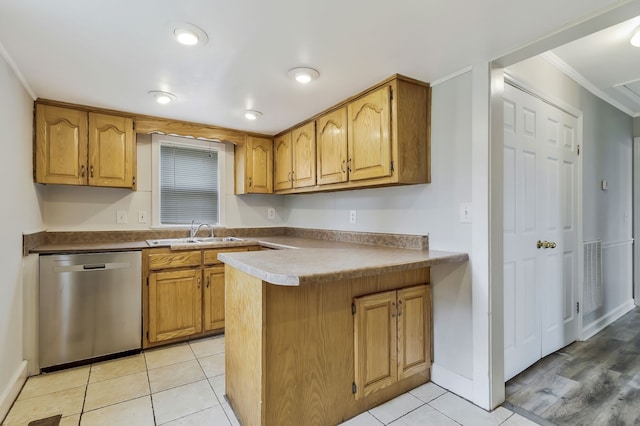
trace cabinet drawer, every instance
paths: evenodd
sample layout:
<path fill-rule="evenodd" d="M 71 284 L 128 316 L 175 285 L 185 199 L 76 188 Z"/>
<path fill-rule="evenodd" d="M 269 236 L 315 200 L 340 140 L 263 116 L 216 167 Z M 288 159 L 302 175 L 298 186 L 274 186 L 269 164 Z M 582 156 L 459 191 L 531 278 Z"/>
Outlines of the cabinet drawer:
<path fill-rule="evenodd" d="M 254 249 L 254 247 L 234 247 L 230 248 L 224 248 L 208 250 L 204 250 L 204 264 L 207 265 L 222 264 L 222 262 L 217 259 L 218 253 L 229 252 L 240 252 L 249 251 L 250 249 Z"/>
<path fill-rule="evenodd" d="M 159 270 L 161 269 L 200 266 L 201 262 L 201 253 L 199 250 L 185 251 L 172 251 L 169 249 L 160 249 L 158 250 L 150 251 L 148 255 L 148 266 L 149 270 Z"/>

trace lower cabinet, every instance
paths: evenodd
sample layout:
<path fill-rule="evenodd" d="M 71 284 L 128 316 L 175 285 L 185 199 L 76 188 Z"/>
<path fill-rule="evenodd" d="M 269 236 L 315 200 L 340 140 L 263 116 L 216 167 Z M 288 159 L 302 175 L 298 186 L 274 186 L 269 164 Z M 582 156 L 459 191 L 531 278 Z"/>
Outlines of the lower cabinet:
<path fill-rule="evenodd" d="M 189 269 L 184 270 L 161 272 L 156 272 L 149 274 L 149 320 L 148 341 L 152 343 L 198 334 L 202 331 L 202 305 L 201 276 L 200 269 Z"/>
<path fill-rule="evenodd" d="M 258 246 L 179 251 L 166 248 L 149 249 L 143 252 L 144 273 L 143 300 L 143 347 L 156 346 L 225 331 L 225 281 L 224 266 L 217 258 L 218 253 L 257 250 Z"/>
<path fill-rule="evenodd" d="M 204 330 L 208 331 L 224 329 L 225 309 L 225 282 L 224 265 L 220 266 L 210 267 L 204 270 L 205 279 L 204 298 Z"/>
<path fill-rule="evenodd" d="M 420 285 L 396 290 L 373 294 L 355 298 L 353 304 L 354 322 L 355 398 L 360 399 L 404 379 L 429 370 L 431 362 L 430 294 L 428 285 Z"/>

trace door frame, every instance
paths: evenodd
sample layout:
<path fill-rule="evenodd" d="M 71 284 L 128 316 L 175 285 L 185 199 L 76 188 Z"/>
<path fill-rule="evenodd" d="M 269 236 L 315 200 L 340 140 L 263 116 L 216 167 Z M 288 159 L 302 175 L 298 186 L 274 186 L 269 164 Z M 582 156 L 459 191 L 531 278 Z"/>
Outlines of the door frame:
<path fill-rule="evenodd" d="M 640 238 L 640 136 L 635 136 L 633 140 L 633 200 L 632 204 L 633 220 L 633 295 L 636 306 L 640 306 L 640 249 L 637 243 Z"/>

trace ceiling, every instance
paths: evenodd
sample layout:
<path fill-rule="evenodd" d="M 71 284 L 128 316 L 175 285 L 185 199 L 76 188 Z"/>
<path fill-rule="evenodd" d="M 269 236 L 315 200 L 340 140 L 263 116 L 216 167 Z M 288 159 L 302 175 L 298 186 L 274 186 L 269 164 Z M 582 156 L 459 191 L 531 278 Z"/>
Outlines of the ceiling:
<path fill-rule="evenodd" d="M 551 51 L 552 54 L 566 66 L 565 71 L 584 86 L 632 116 L 640 116 L 640 48 L 632 46 L 629 41 L 634 32 L 640 25 L 640 16 L 634 18 L 579 39 Z"/>
<path fill-rule="evenodd" d="M 396 73 L 431 82 L 444 78 L 473 64 L 495 59 L 589 16 L 627 1 L 595 0 L 542 0 L 523 2 L 508 0 L 396 0 L 324 0 L 320 2 L 307 0 L 93 0 L 0 0 L 0 50 L 21 77 L 33 96 L 92 106 L 203 123 L 269 134 L 275 134 Z M 171 38 L 167 25 L 174 21 L 188 22 L 202 28 L 208 35 L 208 44 L 186 48 Z M 595 66 L 570 48 L 554 50 L 557 55 L 596 83 L 608 71 L 598 72 L 591 76 L 583 69 Z M 295 66 L 313 67 L 320 72 L 320 78 L 304 86 L 290 80 L 286 71 Z M 153 90 L 166 90 L 178 98 L 168 105 L 159 105 L 146 93 Z M 260 110 L 264 115 L 251 123 L 242 116 L 245 109 Z M 615 79 L 616 83 L 640 77 L 621 73 Z"/>

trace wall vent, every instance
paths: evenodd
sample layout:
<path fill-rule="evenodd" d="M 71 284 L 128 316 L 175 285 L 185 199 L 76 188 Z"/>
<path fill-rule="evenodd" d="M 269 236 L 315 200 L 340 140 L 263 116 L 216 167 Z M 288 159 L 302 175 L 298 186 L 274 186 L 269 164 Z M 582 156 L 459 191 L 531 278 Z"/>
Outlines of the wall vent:
<path fill-rule="evenodd" d="M 584 273 L 583 296 L 583 315 L 586 315 L 594 311 L 603 305 L 603 291 L 602 268 L 602 244 L 600 240 L 584 242 Z"/>

